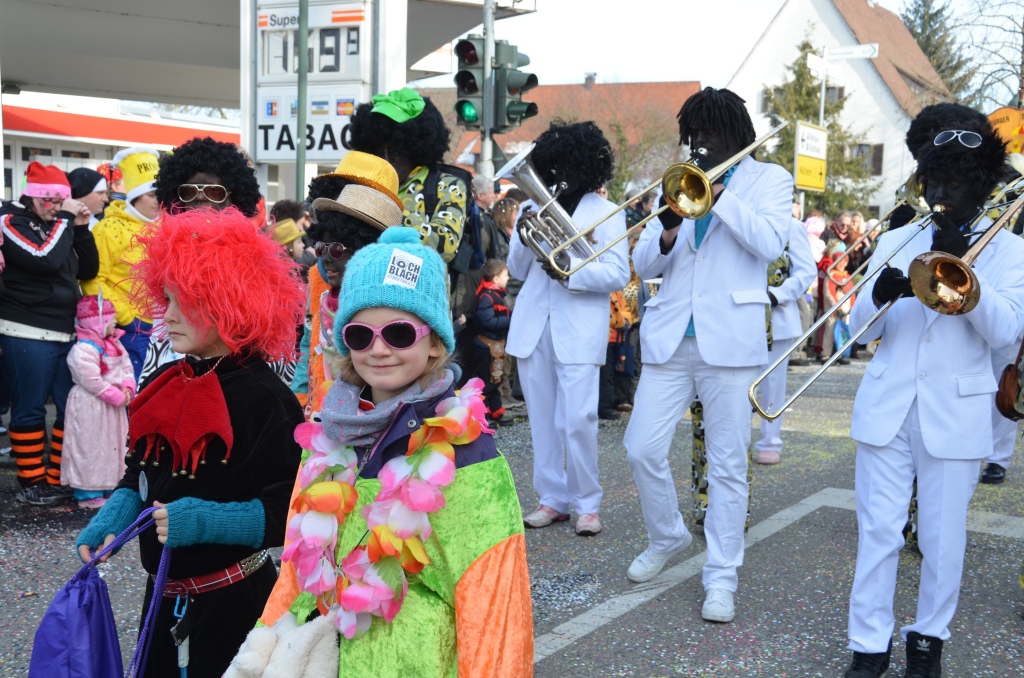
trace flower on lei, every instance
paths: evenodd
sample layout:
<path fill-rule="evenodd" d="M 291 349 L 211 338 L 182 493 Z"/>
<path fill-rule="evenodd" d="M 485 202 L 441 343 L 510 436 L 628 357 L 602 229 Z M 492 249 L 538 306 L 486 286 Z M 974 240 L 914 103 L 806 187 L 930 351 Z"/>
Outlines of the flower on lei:
<path fill-rule="evenodd" d="M 408 591 L 408 582 L 399 563 L 393 559 L 388 559 L 375 563 L 371 562 L 366 546 L 359 546 L 341 561 L 344 580 L 339 598 L 340 608 L 354 614 L 366 613 L 382 617 L 389 623 L 399 611 Z"/>
<path fill-rule="evenodd" d="M 288 543 L 282 554 L 282 560 L 293 562 L 298 576 L 303 580 L 302 588 L 316 595 L 332 590 L 336 583 L 336 578 L 333 553 L 337 542 L 337 521 L 335 514 L 310 511 L 295 515 L 289 523 L 286 536 Z"/>

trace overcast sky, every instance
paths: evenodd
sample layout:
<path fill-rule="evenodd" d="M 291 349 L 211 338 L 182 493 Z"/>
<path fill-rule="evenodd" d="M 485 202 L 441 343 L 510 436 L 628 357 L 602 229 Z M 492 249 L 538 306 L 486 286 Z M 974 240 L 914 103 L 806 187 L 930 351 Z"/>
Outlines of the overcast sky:
<path fill-rule="evenodd" d="M 597 72 L 597 82 L 621 82 L 698 80 L 704 85 L 724 87 L 785 0 L 537 0 L 538 12 L 495 22 L 496 38 L 508 40 L 531 58 L 531 65 L 523 69 L 537 74 L 541 84 L 582 83 L 585 72 Z M 452 86 L 452 74 L 420 81 L 425 86 Z M 879 5 L 897 13 L 907 0 L 880 0 Z"/>

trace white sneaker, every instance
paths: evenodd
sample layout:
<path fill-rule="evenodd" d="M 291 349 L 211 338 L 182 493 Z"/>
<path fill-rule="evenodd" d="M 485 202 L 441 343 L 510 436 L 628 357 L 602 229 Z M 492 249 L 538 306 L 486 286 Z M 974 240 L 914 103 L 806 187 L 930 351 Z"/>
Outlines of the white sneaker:
<path fill-rule="evenodd" d="M 734 596 L 733 592 L 726 589 L 716 588 L 712 588 L 706 591 L 706 599 L 702 608 L 702 618 L 708 621 L 721 622 L 725 623 L 730 622 L 734 619 L 735 614 L 734 605 Z"/>
<path fill-rule="evenodd" d="M 627 577 L 631 582 L 642 583 L 651 580 L 661 572 L 669 560 L 685 550 L 691 545 L 693 538 L 691 534 L 687 532 L 683 543 L 677 548 L 665 553 L 655 552 L 651 546 L 634 559 L 627 571 Z"/>

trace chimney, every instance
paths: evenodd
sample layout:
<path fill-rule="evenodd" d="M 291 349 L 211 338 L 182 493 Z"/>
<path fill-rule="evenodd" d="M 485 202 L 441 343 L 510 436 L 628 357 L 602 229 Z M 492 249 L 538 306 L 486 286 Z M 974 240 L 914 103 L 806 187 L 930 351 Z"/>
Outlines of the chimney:
<path fill-rule="evenodd" d="M 591 90 L 596 80 L 597 72 L 589 72 L 585 73 L 585 77 L 584 86 L 586 90 Z"/>

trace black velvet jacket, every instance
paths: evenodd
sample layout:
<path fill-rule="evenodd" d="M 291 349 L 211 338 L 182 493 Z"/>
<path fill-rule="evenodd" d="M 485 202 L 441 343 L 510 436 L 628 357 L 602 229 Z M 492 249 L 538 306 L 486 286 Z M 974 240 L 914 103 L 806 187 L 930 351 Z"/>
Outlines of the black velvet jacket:
<path fill-rule="evenodd" d="M 303 412 L 294 395 L 264 361 L 254 358 L 236 360 L 228 356 L 215 369 L 224 395 L 234 437 L 233 449 L 227 464 L 222 464 L 226 450 L 224 442 L 217 437 L 208 445 L 206 463 L 199 466 L 193 480 L 187 475 L 172 474 L 172 453 L 162 445 L 152 453 L 146 466 L 140 465 L 145 447 L 145 440 L 138 442 L 133 453 L 126 457 L 127 471 L 119 486 L 140 491 L 140 473 L 145 473 L 148 488 L 142 508 L 149 508 L 155 499 L 165 504 L 187 496 L 220 503 L 262 500 L 266 522 L 262 549 L 283 545 L 290 496 L 301 459 L 301 450 L 294 438 L 295 427 L 304 421 Z M 251 546 L 212 544 L 200 544 L 172 550 L 168 577 L 175 579 L 206 574 L 229 566 L 256 552 Z M 153 528 L 139 536 L 142 565 L 152 574 L 157 573 L 161 548 Z M 200 360 L 189 357 L 197 377 L 208 372 L 218 359 Z M 143 385 L 143 390 L 167 369 L 179 369 L 176 362 L 157 370 Z M 159 454 L 159 467 L 153 464 L 153 454 Z"/>

